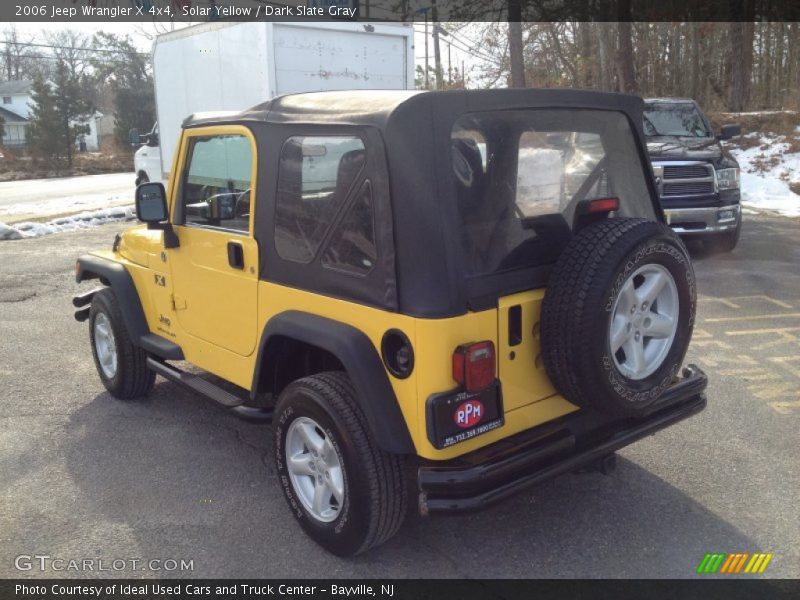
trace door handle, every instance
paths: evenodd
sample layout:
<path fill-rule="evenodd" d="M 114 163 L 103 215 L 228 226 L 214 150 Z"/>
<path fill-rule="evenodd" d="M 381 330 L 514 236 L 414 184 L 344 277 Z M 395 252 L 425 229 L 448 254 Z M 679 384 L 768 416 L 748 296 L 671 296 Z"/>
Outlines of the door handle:
<path fill-rule="evenodd" d="M 229 241 L 227 245 L 228 263 L 233 268 L 243 270 L 244 268 L 244 256 L 243 247 L 239 242 Z"/>

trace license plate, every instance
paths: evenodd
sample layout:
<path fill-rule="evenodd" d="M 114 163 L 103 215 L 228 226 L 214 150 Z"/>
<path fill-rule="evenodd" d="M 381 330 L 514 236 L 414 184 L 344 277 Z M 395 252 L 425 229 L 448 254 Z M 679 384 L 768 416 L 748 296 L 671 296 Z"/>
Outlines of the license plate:
<path fill-rule="evenodd" d="M 496 429 L 504 424 L 501 389 L 497 380 L 492 386 L 478 393 L 469 393 L 465 391 L 448 392 L 431 396 L 428 401 L 428 438 L 437 449 L 446 448 Z"/>

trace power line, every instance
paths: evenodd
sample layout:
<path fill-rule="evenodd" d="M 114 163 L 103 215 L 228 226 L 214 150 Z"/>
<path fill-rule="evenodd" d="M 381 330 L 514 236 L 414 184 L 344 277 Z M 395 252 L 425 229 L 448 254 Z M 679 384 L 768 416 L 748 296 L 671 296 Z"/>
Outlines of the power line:
<path fill-rule="evenodd" d="M 25 55 L 20 57 L 18 57 L 23 59 L 28 58 L 32 59 L 55 60 L 64 60 L 60 57 L 51 55 Z M 103 59 L 102 62 L 108 64 L 119 64 L 126 65 L 130 63 L 122 60 L 107 59 Z"/>
<path fill-rule="evenodd" d="M 71 50 L 93 52 L 116 54 L 131 54 L 122 50 L 114 50 L 95 48 L 81 47 L 77 47 L 58 45 L 45 44 L 29 42 L 16 42 L 5 40 L 0 40 L 1 44 L 29 47 L 35 47 L 55 49 L 66 50 Z M 149 57 L 149 54 L 145 53 L 134 52 L 133 54 L 142 57 Z"/>
<path fill-rule="evenodd" d="M 456 36 L 452 32 L 445 30 L 452 39 L 450 40 L 439 38 L 446 43 L 451 43 L 457 49 L 468 54 L 485 60 L 501 66 L 503 60 L 477 49 L 475 45 L 471 45 L 460 38 Z M 424 30 L 415 28 L 415 32 L 419 33 L 424 35 Z"/>

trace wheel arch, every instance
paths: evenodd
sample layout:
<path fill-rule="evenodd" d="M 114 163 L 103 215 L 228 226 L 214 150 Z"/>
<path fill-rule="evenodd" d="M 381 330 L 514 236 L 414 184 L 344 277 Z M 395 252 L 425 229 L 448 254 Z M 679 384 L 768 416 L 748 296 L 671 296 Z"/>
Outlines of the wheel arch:
<path fill-rule="evenodd" d="M 101 257 L 90 255 L 84 255 L 77 260 L 76 269 L 76 282 L 80 283 L 87 280 L 96 279 L 113 290 L 122 313 L 124 321 L 132 340 L 138 340 L 149 333 L 149 329 L 141 302 L 131 275 L 122 264 Z"/>
<path fill-rule="evenodd" d="M 183 360 L 184 356 L 181 348 L 174 343 L 150 332 L 140 298 L 132 277 L 123 264 L 112 260 L 93 255 L 84 255 L 76 260 L 76 282 L 80 283 L 87 280 L 99 279 L 101 283 L 113 290 L 125 324 L 133 344 L 155 355 L 168 360 Z M 90 303 L 93 292 L 88 297 L 84 296 Z"/>
<path fill-rule="evenodd" d="M 275 315 L 267 323 L 260 338 L 251 391 L 253 397 L 260 392 L 275 392 L 276 371 L 280 363 L 279 359 L 287 341 L 291 344 L 318 349 L 324 359 L 335 360 L 349 376 L 357 393 L 356 400 L 366 416 L 367 422 L 377 444 L 385 451 L 397 454 L 414 454 L 414 445 L 395 394 L 377 350 L 372 342 L 363 332 L 352 326 L 335 320 L 300 311 L 289 310 Z"/>

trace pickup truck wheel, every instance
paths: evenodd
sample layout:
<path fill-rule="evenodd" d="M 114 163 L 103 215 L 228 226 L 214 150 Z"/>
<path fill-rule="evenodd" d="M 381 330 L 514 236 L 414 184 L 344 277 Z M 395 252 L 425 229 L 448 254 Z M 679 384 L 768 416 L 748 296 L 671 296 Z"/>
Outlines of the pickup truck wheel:
<path fill-rule="evenodd" d="M 690 341 L 695 315 L 696 294 L 694 275 L 689 256 L 681 240 L 665 225 L 646 220 L 614 218 L 606 220 L 586 228 L 574 237 L 557 262 L 542 304 L 541 327 L 542 359 L 554 386 L 567 400 L 581 407 L 595 409 L 618 416 L 642 416 L 677 375 Z"/>
<path fill-rule="evenodd" d="M 709 240 L 709 244 L 714 252 L 721 253 L 725 253 L 733 251 L 737 245 L 740 238 L 742 226 L 741 215 L 735 229 L 724 233 L 716 234 Z"/>
<path fill-rule="evenodd" d="M 152 389 L 156 375 L 147 366 L 145 352 L 132 344 L 114 293 L 111 289 L 103 289 L 93 296 L 89 317 L 91 346 L 96 367 L 102 383 L 113 396 L 120 399 L 131 399 L 147 395 Z"/>
<path fill-rule="evenodd" d="M 140 172 L 137 176 L 135 182 L 136 187 L 144 183 L 148 183 L 149 182 L 149 178 L 145 172 Z"/>
<path fill-rule="evenodd" d="M 377 447 L 368 429 L 365 417 L 357 403 L 355 391 L 347 376 L 340 372 L 325 372 L 292 382 L 282 393 L 275 409 L 275 458 L 278 477 L 291 511 L 307 534 L 323 547 L 335 554 L 343 556 L 357 554 L 386 541 L 398 531 L 407 511 L 407 498 L 402 457 L 386 453 Z"/>

